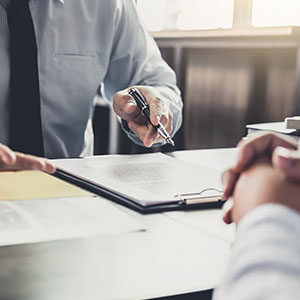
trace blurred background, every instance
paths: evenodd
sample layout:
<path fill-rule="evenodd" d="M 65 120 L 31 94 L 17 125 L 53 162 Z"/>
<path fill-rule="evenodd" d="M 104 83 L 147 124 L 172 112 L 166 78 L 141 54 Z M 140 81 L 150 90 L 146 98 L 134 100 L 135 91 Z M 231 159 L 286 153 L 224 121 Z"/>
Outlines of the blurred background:
<path fill-rule="evenodd" d="M 170 151 L 186 149 L 233 147 L 246 134 L 245 125 L 251 123 L 281 121 L 287 116 L 300 115 L 300 26 L 300 0 L 136 0 L 137 8 L 144 23 L 156 41 L 166 62 L 175 70 L 184 101 L 184 119 L 182 128 L 176 136 L 176 150 L 167 146 L 153 151 Z M 114 115 L 102 100 L 98 97 L 94 116 L 95 144 L 95 154 L 120 153 L 138 153 L 152 151 L 135 146 L 120 129 Z"/>

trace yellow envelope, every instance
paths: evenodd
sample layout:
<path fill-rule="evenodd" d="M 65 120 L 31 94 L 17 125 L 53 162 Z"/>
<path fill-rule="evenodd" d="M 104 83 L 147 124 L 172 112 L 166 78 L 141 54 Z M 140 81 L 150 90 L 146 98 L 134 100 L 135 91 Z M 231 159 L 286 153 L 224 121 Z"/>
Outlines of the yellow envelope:
<path fill-rule="evenodd" d="M 0 172 L 0 200 L 17 200 L 32 199 L 55 198 L 73 197 L 92 196 L 93 194 L 75 186 L 65 182 L 55 177 L 40 171 L 17 171 L 15 172 Z"/>

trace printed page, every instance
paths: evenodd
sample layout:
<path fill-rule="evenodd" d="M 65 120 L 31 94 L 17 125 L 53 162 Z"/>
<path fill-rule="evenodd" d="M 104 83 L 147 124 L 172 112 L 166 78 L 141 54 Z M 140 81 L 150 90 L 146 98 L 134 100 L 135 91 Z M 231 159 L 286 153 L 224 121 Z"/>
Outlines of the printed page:
<path fill-rule="evenodd" d="M 177 194 L 198 193 L 210 188 L 210 193 L 217 193 L 215 189 L 221 190 L 221 176 L 220 172 L 204 167 L 196 166 L 176 159 L 160 153 L 153 154 L 96 156 L 82 159 L 71 159 L 55 160 L 54 163 L 57 167 L 81 178 L 116 192 L 145 206 L 155 204 L 167 202 L 178 201 Z"/>
<path fill-rule="evenodd" d="M 77 238 L 91 236 L 117 234 L 135 231 L 140 231 L 146 229 L 143 225 L 120 209 L 114 204 L 100 197 L 87 197 L 83 198 L 42 199 L 15 201 L 0 201 L 0 246 L 18 244 L 41 242 L 55 240 Z"/>

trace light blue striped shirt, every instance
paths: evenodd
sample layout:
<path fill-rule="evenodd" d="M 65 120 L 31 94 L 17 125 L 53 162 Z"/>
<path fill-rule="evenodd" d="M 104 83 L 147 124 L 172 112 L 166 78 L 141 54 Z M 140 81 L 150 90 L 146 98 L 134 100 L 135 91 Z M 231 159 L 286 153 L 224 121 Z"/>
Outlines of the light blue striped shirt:
<path fill-rule="evenodd" d="M 182 104 L 179 90 L 176 86 L 175 74 L 162 59 L 159 50 L 137 15 L 136 8 L 132 0 L 30 0 L 29 3 L 37 39 L 42 125 L 45 152 L 45 156 L 51 158 L 84 156 L 93 154 L 93 136 L 91 119 L 93 111 L 93 100 L 99 86 L 106 99 L 111 102 L 114 94 L 118 91 L 134 85 L 146 85 L 158 88 L 161 94 L 170 104 L 171 110 L 174 116 L 173 135 L 181 125 L 181 116 Z M 10 70 L 9 55 L 9 31 L 7 23 L 6 9 L 11 0 L 0 0 L 0 65 L 1 69 L 0 84 L 0 142 L 7 145 L 9 132 L 9 115 L 8 111 Z M 132 134 L 125 132 L 135 142 L 141 144 L 138 138 Z"/>

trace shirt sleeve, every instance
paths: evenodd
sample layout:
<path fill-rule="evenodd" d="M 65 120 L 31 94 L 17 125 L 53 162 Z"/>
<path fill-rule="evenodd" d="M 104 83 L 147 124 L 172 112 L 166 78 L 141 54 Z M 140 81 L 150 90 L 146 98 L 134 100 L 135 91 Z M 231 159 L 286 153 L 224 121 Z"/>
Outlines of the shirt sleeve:
<path fill-rule="evenodd" d="M 245 216 L 240 223 L 237 229 L 237 234 L 227 272 L 223 282 L 220 287 L 216 289 L 213 300 L 241 300 L 245 299 L 254 300 L 262 299 L 267 300 L 275 300 L 298 299 L 300 291 L 300 214 L 284 206 L 273 204 L 266 204 L 255 209 Z"/>
<path fill-rule="evenodd" d="M 104 79 L 102 91 L 104 97 L 111 101 L 116 92 L 135 85 L 142 85 L 154 87 L 160 92 L 161 96 L 169 102 L 171 111 L 173 115 L 173 129 L 171 135 L 172 137 L 180 127 L 182 122 L 182 102 L 179 90 L 176 85 L 176 77 L 174 72 L 166 63 L 162 58 L 159 50 L 155 42 L 146 30 L 137 13 L 135 5 L 132 0 L 118 0 L 115 15 L 115 25 L 110 62 L 107 73 Z M 136 136 L 123 126 L 122 126 L 129 138 L 139 145 L 144 145 Z"/>

